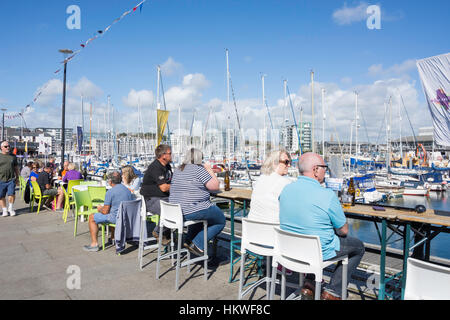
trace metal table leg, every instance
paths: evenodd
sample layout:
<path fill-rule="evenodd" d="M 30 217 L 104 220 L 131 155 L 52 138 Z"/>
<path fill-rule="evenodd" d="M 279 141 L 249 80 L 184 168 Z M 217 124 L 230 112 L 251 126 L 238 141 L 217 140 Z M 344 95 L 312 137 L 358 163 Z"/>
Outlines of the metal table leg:
<path fill-rule="evenodd" d="M 386 239 L 387 223 L 386 219 L 382 219 L 382 227 L 381 246 L 380 267 L 380 275 L 379 292 L 378 299 L 380 300 L 384 300 L 385 298 L 385 279 L 386 247 Z"/>
<path fill-rule="evenodd" d="M 407 273 L 407 261 L 409 256 L 410 238 L 410 234 L 411 226 L 409 223 L 405 225 L 404 236 L 403 260 L 403 269 L 401 283 L 401 299 L 404 300 L 404 295 Z"/>

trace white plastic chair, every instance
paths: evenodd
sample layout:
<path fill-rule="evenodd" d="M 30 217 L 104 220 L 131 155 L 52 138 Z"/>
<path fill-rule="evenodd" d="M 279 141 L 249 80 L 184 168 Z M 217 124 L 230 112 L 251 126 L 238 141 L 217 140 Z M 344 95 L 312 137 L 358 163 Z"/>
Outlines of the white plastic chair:
<path fill-rule="evenodd" d="M 348 256 L 340 256 L 330 260 L 323 261 L 321 245 L 320 240 L 318 236 L 300 234 L 282 230 L 278 227 L 275 227 L 275 244 L 274 255 L 272 261 L 272 284 L 270 292 L 272 300 L 275 292 L 275 280 L 277 272 L 277 266 L 280 264 L 294 272 L 299 272 L 302 280 L 302 274 L 310 273 L 315 275 L 315 300 L 319 300 L 321 293 L 321 284 L 323 276 L 323 269 L 332 264 L 341 261 L 343 265 L 342 288 L 342 299 L 346 301 L 347 295 L 347 280 Z M 281 287 L 281 299 L 285 300 L 285 275 L 283 271 Z"/>
<path fill-rule="evenodd" d="M 279 225 L 278 224 L 255 221 L 247 218 L 243 218 L 242 221 L 241 255 L 240 273 L 239 290 L 238 299 L 242 299 L 249 292 L 263 283 L 266 282 L 266 298 L 269 299 L 270 286 L 271 280 L 269 268 L 272 255 L 273 256 L 275 241 L 275 234 L 274 227 Z M 243 292 L 245 260 L 247 251 L 263 256 L 266 256 L 267 261 L 266 268 L 266 277 L 260 279 L 251 285 Z"/>
<path fill-rule="evenodd" d="M 158 248 L 158 244 L 155 237 L 148 237 L 144 234 L 145 226 L 147 222 L 148 217 L 150 217 L 154 216 L 154 214 L 146 210 L 146 203 L 144 198 L 141 194 L 140 196 L 141 202 L 140 218 L 141 218 L 140 230 L 139 247 L 138 258 L 140 270 L 144 269 L 143 268 L 143 261 L 144 251 L 147 250 L 154 249 Z M 145 245 L 145 242 L 149 242 L 151 241 L 155 241 L 155 244 Z"/>
<path fill-rule="evenodd" d="M 159 279 L 159 272 L 160 260 L 176 255 L 176 279 L 175 288 L 178 292 L 179 286 L 178 284 L 179 280 L 179 270 L 181 267 L 188 266 L 188 272 L 190 272 L 190 265 L 199 261 L 204 261 L 204 280 L 207 280 L 207 263 L 208 257 L 207 250 L 208 246 L 207 237 L 207 220 L 201 220 L 183 221 L 183 216 L 181 206 L 178 204 L 173 204 L 160 200 L 161 207 L 160 224 L 160 235 L 162 235 L 165 227 L 171 229 L 171 232 L 176 229 L 178 232 L 178 243 L 176 252 L 173 250 L 161 256 L 162 240 L 162 236 L 159 237 L 157 263 L 156 278 Z M 198 223 L 203 223 L 204 229 L 204 252 L 203 256 L 191 259 L 190 256 L 190 251 L 185 248 L 181 249 L 182 242 L 183 228 Z M 187 253 L 187 260 L 180 264 L 181 257 L 182 253 Z"/>
<path fill-rule="evenodd" d="M 407 268 L 405 289 L 404 298 L 406 300 L 450 300 L 450 268 L 419 260 L 412 258 L 408 258 L 407 263 Z"/>

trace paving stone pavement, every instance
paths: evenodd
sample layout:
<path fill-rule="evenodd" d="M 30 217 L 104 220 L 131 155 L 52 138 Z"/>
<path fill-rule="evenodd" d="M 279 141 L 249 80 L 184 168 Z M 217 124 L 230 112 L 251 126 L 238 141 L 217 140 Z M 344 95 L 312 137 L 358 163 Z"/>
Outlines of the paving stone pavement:
<path fill-rule="evenodd" d="M 128 245 L 125 253 L 116 256 L 114 246 L 98 252 L 85 252 L 82 247 L 90 242 L 87 222 L 79 223 L 77 236 L 73 237 L 74 221 L 70 213 L 66 224 L 62 219 L 60 214 L 44 208 L 38 214 L 30 211 L 28 205 L 21 201 L 18 194 L 15 206 L 17 214 L 15 217 L 0 217 L 0 291 L 0 299 L 5 300 L 13 299 L 18 300 L 30 299 L 37 300 L 105 300 L 109 299 L 128 300 L 237 300 L 239 282 L 228 283 L 230 266 L 226 264 L 208 270 L 208 281 L 203 280 L 203 268 L 199 265 L 192 266 L 190 274 L 184 267 L 180 273 L 180 290 L 175 292 L 175 272 L 169 259 L 162 262 L 160 279 L 156 280 L 156 250 L 147 254 L 146 261 L 150 262 L 140 271 L 138 264 L 138 248 Z M 67 269 L 72 265 L 80 271 L 80 288 L 73 288 L 73 270 Z M 265 300 L 265 288 L 257 288 L 251 296 L 251 300 Z M 225 241 L 219 248 L 218 255 L 223 258 L 228 254 L 227 245 Z M 350 292 L 349 299 L 361 301 L 361 295 Z"/>

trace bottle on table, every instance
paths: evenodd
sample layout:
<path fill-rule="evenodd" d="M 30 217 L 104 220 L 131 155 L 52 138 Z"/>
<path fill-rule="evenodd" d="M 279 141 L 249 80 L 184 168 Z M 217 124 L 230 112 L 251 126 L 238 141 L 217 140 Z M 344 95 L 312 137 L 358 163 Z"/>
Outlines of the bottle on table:
<path fill-rule="evenodd" d="M 348 192 L 351 197 L 351 206 L 354 206 L 355 204 L 355 194 L 354 179 L 352 178 L 350 178 L 349 189 L 348 187 Z"/>
<path fill-rule="evenodd" d="M 231 189 L 230 186 L 230 175 L 228 169 L 225 173 L 224 184 L 224 189 L 225 191 L 229 191 Z"/>

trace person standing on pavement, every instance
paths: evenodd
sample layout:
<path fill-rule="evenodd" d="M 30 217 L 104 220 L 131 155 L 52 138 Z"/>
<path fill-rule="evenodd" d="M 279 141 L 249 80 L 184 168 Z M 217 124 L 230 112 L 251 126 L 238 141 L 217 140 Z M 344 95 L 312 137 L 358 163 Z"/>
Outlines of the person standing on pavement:
<path fill-rule="evenodd" d="M 0 145 L 1 149 L 0 158 L 0 204 L 2 208 L 2 216 L 5 217 L 9 215 L 15 216 L 16 214 L 13 207 L 15 200 L 15 188 L 19 181 L 19 169 L 17 160 L 16 156 L 10 153 L 10 145 L 8 141 L 2 141 Z M 6 196 L 8 196 L 8 208 L 6 205 Z"/>

